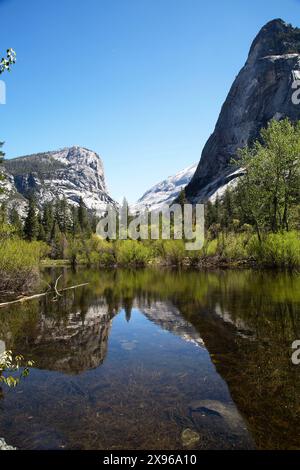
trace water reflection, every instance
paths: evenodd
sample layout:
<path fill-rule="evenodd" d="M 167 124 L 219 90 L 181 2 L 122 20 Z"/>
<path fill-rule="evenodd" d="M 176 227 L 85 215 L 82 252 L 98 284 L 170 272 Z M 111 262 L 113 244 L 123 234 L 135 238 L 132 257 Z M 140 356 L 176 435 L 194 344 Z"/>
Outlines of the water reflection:
<path fill-rule="evenodd" d="M 35 360 L 39 368 L 20 389 L 22 400 L 8 392 L 2 401 L 0 419 L 0 434 L 11 433 L 13 443 L 25 448 L 165 448 L 182 448 L 182 431 L 187 428 L 195 429 L 200 437 L 195 448 L 296 448 L 300 446 L 298 429 L 299 415 L 299 370 L 290 362 L 291 342 L 300 337 L 300 276 L 246 272 L 205 273 L 193 272 L 163 272 L 155 270 L 102 272 L 79 270 L 76 274 L 64 269 L 63 282 L 65 286 L 89 281 L 88 286 L 67 293 L 55 303 L 50 297 L 0 312 L 0 340 L 5 346 Z M 29 409 L 33 416 L 48 413 L 47 430 L 40 422 L 33 436 L 24 439 L 23 434 L 28 431 L 24 415 Z M 47 283 L 57 277 L 57 271 L 47 271 L 44 276 Z M 66 429 L 59 419 L 57 407 L 60 407 L 61 419 L 69 421 Z M 64 373 L 59 377 L 50 375 L 46 371 Z M 87 427 L 85 431 L 79 429 L 84 421 Z M 31 399 L 33 390 L 37 399 Z M 58 393 L 60 403 L 54 400 Z"/>

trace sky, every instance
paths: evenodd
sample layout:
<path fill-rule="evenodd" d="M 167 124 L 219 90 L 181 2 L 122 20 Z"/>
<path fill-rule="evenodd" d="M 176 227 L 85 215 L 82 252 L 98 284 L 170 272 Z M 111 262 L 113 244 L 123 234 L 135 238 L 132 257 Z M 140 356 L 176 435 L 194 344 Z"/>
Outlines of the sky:
<path fill-rule="evenodd" d="M 12 72 L 1 77 L 6 82 L 7 96 L 6 105 L 0 105 L 0 140 L 5 141 L 6 158 L 13 157 L 78 145 L 94 150 L 102 157 L 109 193 L 119 202 L 124 196 L 133 203 L 154 184 L 199 160 L 203 146 L 213 130 L 223 102 L 235 77 L 245 62 L 252 41 L 262 26 L 271 19 L 279 18 L 300 27 L 300 0 L 225 0 L 204 1 L 195 0 L 0 0 L 0 58 L 10 46 L 17 51 L 17 62 Z"/>

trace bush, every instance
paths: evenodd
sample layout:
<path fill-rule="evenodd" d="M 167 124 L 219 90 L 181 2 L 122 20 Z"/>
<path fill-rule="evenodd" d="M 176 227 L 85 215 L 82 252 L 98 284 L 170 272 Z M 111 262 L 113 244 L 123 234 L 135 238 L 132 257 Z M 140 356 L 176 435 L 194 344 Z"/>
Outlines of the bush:
<path fill-rule="evenodd" d="M 25 292 L 32 286 L 33 281 L 37 279 L 39 262 L 47 254 L 49 249 L 46 244 L 39 242 L 31 242 L 33 243 L 18 239 L 7 239 L 1 241 L 0 248 L 0 271 L 1 281 L 0 294 L 5 294 L 11 291 L 16 292 L 20 291 Z"/>
<path fill-rule="evenodd" d="M 184 259 L 187 255 L 187 251 L 185 249 L 185 245 L 183 240 L 163 240 L 160 246 L 160 256 L 167 264 L 179 266 L 183 264 Z"/>
<path fill-rule="evenodd" d="M 221 255 L 225 258 L 229 260 L 244 260 L 248 258 L 248 251 L 247 247 L 249 242 L 249 236 L 246 234 L 239 234 L 229 233 L 224 237 L 222 245 L 222 250 Z"/>
<path fill-rule="evenodd" d="M 265 236 L 265 237 L 260 244 L 256 238 L 251 239 L 248 251 L 249 255 L 253 257 L 258 264 L 268 267 L 276 267 L 286 269 L 293 269 L 300 266 L 300 237 L 299 232 L 293 231 L 292 232 L 272 233 Z"/>
<path fill-rule="evenodd" d="M 143 266 L 147 264 L 150 259 L 151 255 L 151 249 L 147 245 L 142 242 L 134 240 L 120 240 L 115 243 L 117 263 L 121 265 L 128 265 Z"/>

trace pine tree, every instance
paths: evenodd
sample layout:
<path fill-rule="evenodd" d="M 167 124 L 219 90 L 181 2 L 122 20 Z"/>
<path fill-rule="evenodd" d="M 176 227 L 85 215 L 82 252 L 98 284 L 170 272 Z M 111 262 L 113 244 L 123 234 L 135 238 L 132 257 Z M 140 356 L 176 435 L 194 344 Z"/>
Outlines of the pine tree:
<path fill-rule="evenodd" d="M 72 206 L 71 211 L 71 231 L 73 238 L 80 232 L 80 227 L 78 217 L 78 208 L 74 206 Z"/>
<path fill-rule="evenodd" d="M 96 233 L 97 225 L 99 222 L 100 218 L 97 216 L 96 211 L 93 211 L 90 218 L 90 224 L 92 233 Z"/>
<path fill-rule="evenodd" d="M 0 207 L 0 224 L 2 225 L 6 225 L 7 223 L 7 208 L 6 203 L 2 203 Z"/>
<path fill-rule="evenodd" d="M 220 223 L 220 202 L 219 195 L 217 194 L 214 202 L 215 218 L 215 223 Z"/>
<path fill-rule="evenodd" d="M 53 227 L 54 221 L 53 207 L 52 203 L 49 202 L 44 205 L 43 211 L 42 222 L 44 230 L 45 236 L 45 241 L 49 242 L 51 237 L 51 232 Z"/>
<path fill-rule="evenodd" d="M 189 203 L 188 202 L 187 197 L 186 199 L 186 195 L 185 188 L 183 188 L 180 192 L 179 196 L 178 197 L 178 202 L 181 206 L 183 208 L 185 204 Z"/>
<path fill-rule="evenodd" d="M 37 237 L 39 241 L 46 241 L 46 236 L 44 228 L 42 218 L 42 216 L 39 212 L 38 217 L 38 235 Z"/>
<path fill-rule="evenodd" d="M 205 212 L 205 224 L 207 229 L 209 229 L 209 227 L 215 223 L 216 223 L 216 213 L 214 204 L 209 200 L 208 200 L 205 207 L 206 211 Z"/>
<path fill-rule="evenodd" d="M 67 201 L 65 197 L 61 198 L 63 199 L 58 199 L 55 204 L 55 219 L 57 222 L 59 226 L 60 232 L 66 234 L 70 231 L 71 227 L 70 212 L 69 207 Z"/>
<path fill-rule="evenodd" d="M 78 220 L 79 226 L 82 232 L 90 232 L 90 228 L 88 214 L 87 209 L 81 196 L 79 203 L 78 212 Z"/>
<path fill-rule="evenodd" d="M 62 239 L 62 235 L 59 229 L 59 227 L 57 221 L 54 221 L 53 227 L 52 228 L 50 240 L 51 250 L 51 258 L 56 259 L 61 259 L 62 257 L 62 245 L 61 243 Z"/>
<path fill-rule="evenodd" d="M 35 200 L 33 196 L 32 195 L 29 199 L 29 203 L 27 216 L 25 220 L 24 227 L 24 234 L 26 239 L 30 241 L 36 240 L 38 236 L 39 232 L 39 226 L 37 213 L 37 209 Z"/>
<path fill-rule="evenodd" d="M 233 207 L 231 193 L 229 189 L 227 188 L 224 195 L 222 203 L 222 212 L 221 223 L 222 227 L 227 229 L 229 228 L 233 218 Z"/>
<path fill-rule="evenodd" d="M 21 219 L 17 210 L 15 209 L 17 208 L 13 208 L 10 213 L 9 219 L 11 224 L 14 228 L 15 234 L 22 238 L 23 235 L 23 225 Z"/>

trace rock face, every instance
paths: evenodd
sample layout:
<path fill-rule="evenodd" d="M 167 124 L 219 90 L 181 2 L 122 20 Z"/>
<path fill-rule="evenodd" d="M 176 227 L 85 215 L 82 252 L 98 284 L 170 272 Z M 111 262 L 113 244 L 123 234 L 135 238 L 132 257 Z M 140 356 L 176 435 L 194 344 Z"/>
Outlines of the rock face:
<path fill-rule="evenodd" d="M 147 209 L 153 211 L 159 210 L 164 205 L 171 205 L 178 196 L 180 192 L 190 181 L 196 169 L 197 164 L 195 164 L 183 170 L 182 170 L 173 176 L 168 177 L 167 179 L 157 184 L 148 190 L 137 202 L 137 203 L 131 206 L 131 212 L 133 213 Z"/>
<path fill-rule="evenodd" d="M 189 200 L 193 202 L 206 200 L 219 189 L 238 176 L 239 172 L 234 173 L 230 161 L 236 155 L 237 149 L 249 144 L 258 137 L 261 128 L 265 126 L 271 118 L 280 119 L 288 116 L 292 121 L 300 119 L 300 105 L 293 104 L 292 96 L 295 91 L 292 87 L 293 82 L 300 78 L 300 29 L 287 24 L 278 18 L 266 24 L 261 30 L 252 44 L 247 61 L 235 80 L 223 106 L 214 131 L 208 140 L 203 150 L 200 162 L 192 179 L 186 189 L 186 194 Z"/>
<path fill-rule="evenodd" d="M 58 198 L 66 197 L 67 201 L 72 204 L 77 205 L 81 196 L 88 209 L 92 209 L 103 211 L 108 203 L 115 205 L 115 201 L 109 196 L 105 181 L 103 165 L 101 159 L 95 152 L 78 146 L 75 146 L 70 148 L 6 160 L 4 164 L 7 177 L 5 183 L 7 192 L 1 197 L 8 200 L 12 204 L 18 199 L 26 203 L 26 198 L 34 191 L 38 203 L 41 207 L 45 202 Z"/>
<path fill-rule="evenodd" d="M 24 216 L 26 212 L 27 201 L 17 190 L 15 186 L 14 177 L 9 173 L 8 173 L 6 169 L 1 168 L 1 173 L 4 177 L 4 179 L 0 181 L 0 205 L 4 202 L 6 203 L 8 208 L 11 209 L 15 207 L 18 211 L 21 216 Z"/>

